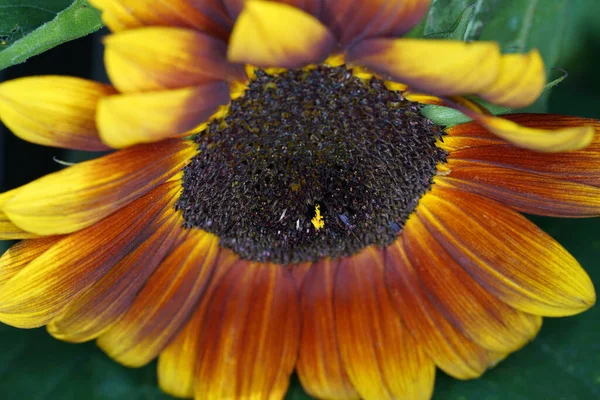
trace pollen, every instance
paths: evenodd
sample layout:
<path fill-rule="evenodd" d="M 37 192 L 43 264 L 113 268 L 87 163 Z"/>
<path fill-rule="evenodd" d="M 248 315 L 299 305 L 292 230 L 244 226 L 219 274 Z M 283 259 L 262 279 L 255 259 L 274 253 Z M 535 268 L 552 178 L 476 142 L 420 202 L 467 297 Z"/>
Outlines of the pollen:
<path fill-rule="evenodd" d="M 319 230 L 325 226 L 325 223 L 320 211 L 320 206 L 316 204 L 315 209 L 315 216 L 312 218 L 311 222 L 315 228 L 315 229 Z"/>

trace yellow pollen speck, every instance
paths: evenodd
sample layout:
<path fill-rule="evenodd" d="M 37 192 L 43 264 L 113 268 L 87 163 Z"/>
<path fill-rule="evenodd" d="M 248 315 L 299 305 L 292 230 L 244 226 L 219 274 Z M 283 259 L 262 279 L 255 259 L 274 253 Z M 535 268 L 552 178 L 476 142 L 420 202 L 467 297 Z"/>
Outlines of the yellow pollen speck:
<path fill-rule="evenodd" d="M 315 228 L 318 230 L 324 227 L 325 223 L 323 218 L 320 212 L 320 206 L 316 204 L 315 209 L 315 216 L 311 221 Z"/>

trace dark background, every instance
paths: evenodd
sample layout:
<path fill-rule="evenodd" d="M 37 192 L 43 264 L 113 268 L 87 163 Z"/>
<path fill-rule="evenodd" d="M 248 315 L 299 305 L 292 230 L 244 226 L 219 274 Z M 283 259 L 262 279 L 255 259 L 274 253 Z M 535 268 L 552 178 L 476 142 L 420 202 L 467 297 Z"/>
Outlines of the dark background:
<path fill-rule="evenodd" d="M 513 355 L 478 381 L 459 382 L 440 375 L 437 381 L 435 399 L 467 400 L 524 399 L 550 399 L 583 400 L 600 398 L 600 311 L 597 307 L 581 315 L 566 319 L 547 319 L 538 338 L 523 350 Z M 59 342 L 49 337 L 42 329 L 26 331 L 0 326 L 0 392 L 3 399 L 157 399 L 168 398 L 157 391 L 153 366 L 139 370 L 128 370 L 113 363 L 91 344 L 72 345 Z M 600 8 L 596 0 L 572 0 L 574 7 L 566 17 L 569 25 L 560 49 L 560 56 L 556 66 L 567 70 L 570 77 L 551 92 L 547 106 L 549 112 L 600 118 L 600 78 L 598 64 L 600 60 Z M 33 145 L 16 138 L 0 124 L 0 191 L 6 191 L 63 167 L 53 159 L 75 162 L 87 158 L 82 153 Z M 0 72 L 0 81 L 38 74 L 64 74 L 105 81 L 102 65 L 102 50 L 99 38 L 100 33 L 65 44 L 32 59 L 26 63 Z M 563 220 L 544 218 L 532 219 L 566 246 L 589 272 L 596 285 L 600 288 L 600 225 L 599 220 Z M 289 399 L 306 398 L 296 384 L 292 388 Z M 9 244 L 0 242 L 0 253 Z"/>

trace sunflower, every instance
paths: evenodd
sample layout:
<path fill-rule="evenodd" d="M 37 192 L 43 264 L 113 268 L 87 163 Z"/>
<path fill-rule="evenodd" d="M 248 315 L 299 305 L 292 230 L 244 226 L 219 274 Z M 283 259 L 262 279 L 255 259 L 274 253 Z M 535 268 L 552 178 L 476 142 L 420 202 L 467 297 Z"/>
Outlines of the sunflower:
<path fill-rule="evenodd" d="M 0 258 L 0 321 L 21 328 L 45 326 L 53 337 L 72 342 L 94 341 L 115 361 L 138 368 L 158 357 L 159 385 L 178 398 L 283 398 L 294 370 L 307 392 L 321 399 L 430 399 L 436 367 L 458 379 L 472 379 L 534 338 L 544 317 L 568 316 L 587 310 L 595 301 L 594 287 L 584 270 L 564 248 L 519 213 L 565 217 L 588 217 L 600 215 L 600 121 L 556 115 L 514 114 L 500 118 L 462 95 L 476 95 L 503 106 L 518 107 L 534 102 L 544 87 L 543 64 L 538 53 L 501 55 L 496 44 L 400 39 L 424 15 L 429 1 L 180 1 L 94 0 L 114 34 L 106 39 L 106 64 L 112 86 L 68 77 L 30 77 L 0 84 L 0 119 L 19 136 L 34 143 L 89 151 L 120 149 L 93 160 L 79 163 L 0 195 L 0 239 L 22 239 Z M 456 107 L 475 121 L 443 129 L 421 114 L 421 103 Z"/>

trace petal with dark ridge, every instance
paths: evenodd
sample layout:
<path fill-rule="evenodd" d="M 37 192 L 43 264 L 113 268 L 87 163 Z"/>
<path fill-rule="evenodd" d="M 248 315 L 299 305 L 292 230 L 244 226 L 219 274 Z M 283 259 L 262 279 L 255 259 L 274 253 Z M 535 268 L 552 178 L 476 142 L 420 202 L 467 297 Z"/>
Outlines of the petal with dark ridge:
<path fill-rule="evenodd" d="M 8 280 L 0 290 L 0 321 L 16 327 L 27 328 L 39 327 L 50 322 L 69 305 L 81 297 L 91 286 L 105 275 L 119 261 L 150 235 L 148 227 L 155 218 L 179 191 L 177 183 L 172 182 L 159 186 L 150 193 L 131 203 L 123 209 L 88 228 L 64 237 Z"/>
<path fill-rule="evenodd" d="M 341 360 L 335 328 L 335 318 L 333 304 L 335 276 L 339 262 L 326 259 L 318 262 L 310 267 L 305 277 L 301 293 L 302 330 L 297 368 L 299 379 L 307 393 L 317 398 L 330 399 L 359 399 L 358 395 L 349 379 Z"/>
<path fill-rule="evenodd" d="M 241 260 L 230 268 L 220 281 L 211 296 L 204 320 L 200 342 L 194 390 L 196 397 L 208 399 L 241 398 L 281 399 L 286 392 L 290 378 L 296 363 L 300 330 L 298 295 L 293 281 L 288 271 L 280 265 L 256 263 Z"/>
<path fill-rule="evenodd" d="M 173 176 L 185 165 L 195 152 L 194 145 L 184 141 L 172 140 L 150 145 L 141 145 L 118 151 L 100 158 L 76 164 L 58 172 L 47 175 L 19 188 L 17 194 L 4 205 L 3 210 L 13 223 L 25 230 L 42 235 L 61 234 L 73 232 L 89 226 L 111 214 Z"/>
<path fill-rule="evenodd" d="M 121 317 L 119 321 L 100 337 L 97 342 L 99 347 L 119 363 L 133 367 L 140 367 L 152 361 L 169 343 L 177 334 L 193 313 L 213 273 L 218 254 L 218 237 L 200 230 L 189 231 L 183 242 L 177 245 L 150 277 L 136 297 L 130 309 Z"/>
<path fill-rule="evenodd" d="M 426 352 L 441 369 L 448 374 L 458 379 L 470 379 L 478 377 L 497 360 L 498 355 L 475 344 L 462 334 L 441 311 L 437 304 L 426 291 L 422 284 L 415 268 L 407 255 L 403 239 L 401 238 L 386 249 L 385 255 L 386 284 L 393 303 L 401 317 L 404 324 L 418 343 L 422 345 Z M 405 230 L 403 235 L 416 234 Z"/>
<path fill-rule="evenodd" d="M 343 259 L 338 267 L 334 291 L 334 306 L 336 333 L 342 361 L 350 380 L 361 397 L 367 400 L 402 399 L 422 400 L 430 399 L 433 389 L 435 366 L 420 344 L 413 339 L 401 322 L 400 317 L 396 312 L 387 292 L 384 277 L 384 257 L 380 250 L 370 247 L 353 256 Z"/>
<path fill-rule="evenodd" d="M 438 183 L 430 194 L 422 198 L 417 210 L 418 215 L 431 233 L 454 259 L 458 260 L 466 272 L 490 293 L 516 309 L 536 315 L 547 316 L 565 316 L 577 314 L 590 308 L 595 302 L 595 291 L 590 278 L 580 265 L 561 245 L 520 214 L 499 203 L 475 194 L 446 187 L 443 179 L 437 179 Z"/>

